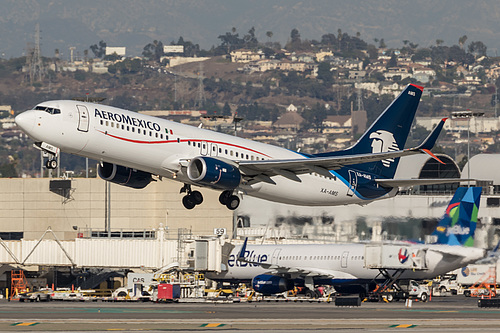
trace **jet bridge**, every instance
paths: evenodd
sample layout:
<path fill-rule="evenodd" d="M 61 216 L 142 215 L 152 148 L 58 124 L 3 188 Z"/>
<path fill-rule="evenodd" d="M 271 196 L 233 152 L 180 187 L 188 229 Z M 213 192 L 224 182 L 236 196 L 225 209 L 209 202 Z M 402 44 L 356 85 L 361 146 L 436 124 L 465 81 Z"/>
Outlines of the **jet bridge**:
<path fill-rule="evenodd" d="M 426 253 L 425 249 L 421 249 L 416 247 L 407 246 L 406 244 L 369 244 L 365 246 L 364 264 L 366 268 L 379 270 L 379 274 L 374 279 L 374 281 L 384 278 L 384 282 L 380 284 L 375 293 L 380 295 L 388 289 L 393 288 L 397 291 L 403 291 L 397 282 L 403 273 L 408 270 L 423 270 L 427 269 L 425 257 Z"/>
<path fill-rule="evenodd" d="M 364 262 L 366 268 L 375 269 L 416 270 L 422 270 L 427 269 L 425 262 L 425 250 L 404 245 L 382 244 L 365 245 L 365 251 Z"/>

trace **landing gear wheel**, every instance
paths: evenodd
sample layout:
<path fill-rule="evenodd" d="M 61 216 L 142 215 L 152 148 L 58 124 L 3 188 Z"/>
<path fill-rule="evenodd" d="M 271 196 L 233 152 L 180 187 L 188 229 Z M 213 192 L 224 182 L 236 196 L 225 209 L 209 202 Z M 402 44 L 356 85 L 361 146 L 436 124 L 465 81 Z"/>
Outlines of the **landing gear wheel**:
<path fill-rule="evenodd" d="M 315 292 L 312 290 L 307 290 L 305 293 L 305 297 L 308 298 L 312 299 L 315 298 Z"/>
<path fill-rule="evenodd" d="M 232 194 L 232 191 L 224 191 L 220 194 L 219 198 L 219 202 L 223 205 L 227 205 L 228 201 Z"/>
<path fill-rule="evenodd" d="M 56 169 L 58 165 L 57 160 L 53 159 L 52 160 L 48 160 L 46 163 L 46 168 L 49 169 Z"/>
<path fill-rule="evenodd" d="M 233 195 L 231 195 L 228 200 L 226 204 L 227 208 L 230 210 L 234 210 L 239 206 L 240 200 L 237 196 Z"/>
<path fill-rule="evenodd" d="M 189 209 L 193 209 L 196 205 L 193 201 L 191 197 L 192 196 L 187 195 L 183 197 L 182 202 L 185 208 L 191 210 Z"/>
<path fill-rule="evenodd" d="M 201 192 L 197 191 L 193 191 L 188 195 L 191 197 L 191 201 L 192 201 L 197 205 L 201 204 L 203 201 L 203 196 Z"/>

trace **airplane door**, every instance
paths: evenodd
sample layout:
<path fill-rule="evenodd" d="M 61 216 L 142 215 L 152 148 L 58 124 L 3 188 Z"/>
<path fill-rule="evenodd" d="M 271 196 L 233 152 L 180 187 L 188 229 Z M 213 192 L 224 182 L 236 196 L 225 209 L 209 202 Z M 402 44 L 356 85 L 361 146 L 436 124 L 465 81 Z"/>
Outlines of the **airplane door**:
<path fill-rule="evenodd" d="M 210 146 L 210 156 L 214 156 L 214 157 L 218 156 L 218 145 L 214 143 L 211 143 Z"/>
<path fill-rule="evenodd" d="M 77 129 L 80 131 L 84 132 L 88 132 L 89 128 L 89 116 L 88 111 L 86 107 L 82 105 L 77 105 L 78 113 L 78 125 Z"/>
<path fill-rule="evenodd" d="M 341 262 L 341 267 L 343 268 L 347 268 L 347 264 L 349 252 L 347 251 L 346 251 L 342 253 Z"/>
<path fill-rule="evenodd" d="M 356 172 L 354 170 L 350 170 L 348 171 L 349 177 L 349 187 L 347 193 L 347 195 L 352 197 L 354 194 L 356 190 L 358 181 Z"/>
<path fill-rule="evenodd" d="M 200 154 L 203 156 L 206 156 L 208 153 L 209 149 L 208 145 L 206 141 L 202 141 L 201 144 L 200 150 Z"/>
<path fill-rule="evenodd" d="M 279 256 L 281 249 L 277 248 L 279 249 L 275 249 L 272 255 L 271 260 L 271 264 L 275 265 L 279 264 L 278 263 Z"/>

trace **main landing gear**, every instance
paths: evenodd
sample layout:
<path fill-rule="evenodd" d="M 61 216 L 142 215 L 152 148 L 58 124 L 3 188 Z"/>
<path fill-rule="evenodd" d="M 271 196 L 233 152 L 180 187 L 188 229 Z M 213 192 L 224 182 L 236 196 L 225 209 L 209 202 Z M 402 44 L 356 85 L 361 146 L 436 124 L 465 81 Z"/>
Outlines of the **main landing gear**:
<path fill-rule="evenodd" d="M 187 193 L 182 199 L 183 206 L 187 209 L 191 210 L 197 205 L 201 204 L 203 201 L 203 195 L 198 191 L 193 191 L 190 184 L 184 184 L 179 193 Z M 221 193 L 219 197 L 219 202 L 224 205 L 230 210 L 234 210 L 240 205 L 240 200 L 238 196 L 234 195 L 232 190 L 226 190 Z"/>
<path fill-rule="evenodd" d="M 203 195 L 198 191 L 193 191 L 191 190 L 191 186 L 188 184 L 186 184 L 181 188 L 180 193 L 188 193 L 183 197 L 182 202 L 183 204 L 186 209 L 192 209 L 197 205 L 201 204 L 203 201 Z"/>
<path fill-rule="evenodd" d="M 240 202 L 240 201 L 239 197 L 233 194 L 233 191 L 226 190 L 221 193 L 219 197 L 219 202 L 223 205 L 224 205 L 230 210 L 234 210 L 239 206 Z"/>

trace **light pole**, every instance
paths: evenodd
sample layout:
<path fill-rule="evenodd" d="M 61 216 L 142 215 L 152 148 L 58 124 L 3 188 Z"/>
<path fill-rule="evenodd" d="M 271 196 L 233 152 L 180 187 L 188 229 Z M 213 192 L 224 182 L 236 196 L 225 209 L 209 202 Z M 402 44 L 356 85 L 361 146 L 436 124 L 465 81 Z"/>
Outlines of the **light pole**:
<path fill-rule="evenodd" d="M 467 120 L 467 161 L 468 169 L 467 167 L 468 177 L 467 175 L 468 181 L 468 187 L 470 187 L 470 167 L 471 169 L 470 160 L 470 119 L 473 117 L 480 117 L 484 115 L 484 113 L 482 112 L 473 112 L 469 110 L 465 111 L 456 111 L 451 113 L 452 119 L 462 119 L 466 118 Z"/>

